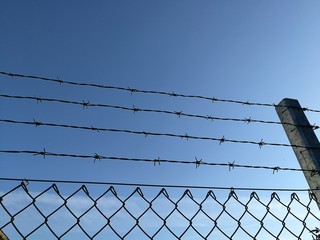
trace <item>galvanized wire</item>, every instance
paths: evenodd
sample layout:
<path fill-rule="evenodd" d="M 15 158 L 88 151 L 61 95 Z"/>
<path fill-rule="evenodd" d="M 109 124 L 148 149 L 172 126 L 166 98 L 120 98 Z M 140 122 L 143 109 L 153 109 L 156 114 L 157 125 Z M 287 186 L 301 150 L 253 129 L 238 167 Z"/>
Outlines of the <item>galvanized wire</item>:
<path fill-rule="evenodd" d="M 302 240 L 319 238 L 319 232 L 317 226 L 320 220 L 314 207 L 317 203 L 313 194 L 309 192 L 308 197 L 303 200 L 295 193 L 291 194 L 289 200 L 285 201 L 275 192 L 271 193 L 268 198 L 262 197 L 255 192 L 251 192 L 248 197 L 239 196 L 234 189 L 230 189 L 227 195 L 223 197 L 211 190 L 206 193 L 204 197 L 197 196 L 188 189 L 184 189 L 180 196 L 171 196 L 168 191 L 164 188 L 152 195 L 139 186 L 126 194 L 119 194 L 117 189 L 112 186 L 104 186 L 104 191 L 98 193 L 91 187 L 84 185 L 80 186 L 76 185 L 71 192 L 65 193 L 62 186 L 53 182 L 49 185 L 42 186 L 40 190 L 34 191 L 31 183 L 26 180 L 4 192 L 0 192 L 0 210 L 1 214 L 0 229 L 10 238 L 17 239 L 217 239 L 221 240 L 226 239 L 240 240 L 247 239 L 295 239 Z M 14 198 L 15 207 L 11 206 Z"/>
<path fill-rule="evenodd" d="M 260 149 L 264 146 L 287 147 L 292 147 L 306 149 L 306 150 L 311 149 L 320 149 L 320 148 L 298 145 L 282 143 L 266 142 L 262 139 L 260 141 L 244 140 L 230 139 L 223 137 L 219 138 L 215 137 L 211 137 L 197 136 L 186 134 L 188 133 L 182 134 L 167 133 L 144 131 L 139 131 L 123 129 L 107 128 L 88 126 L 73 125 L 67 124 L 47 123 L 34 120 L 32 121 L 22 121 L 7 119 L 0 119 L 0 122 L 7 123 L 27 125 L 33 125 L 37 127 L 41 126 L 65 128 L 86 130 L 100 132 L 108 132 L 123 133 L 141 135 L 146 136 L 170 137 L 183 139 L 190 140 L 188 139 L 199 140 L 218 141 L 220 144 L 228 142 L 230 143 L 247 144 L 257 145 Z"/>
<path fill-rule="evenodd" d="M 215 121 L 213 120 L 222 121 L 242 122 L 247 124 L 252 123 L 272 124 L 277 125 L 287 125 L 295 127 L 302 127 L 311 128 L 314 130 L 320 129 L 318 125 L 311 125 L 313 126 L 308 125 L 304 126 L 305 125 L 296 125 L 291 123 L 275 121 L 254 119 L 250 117 L 246 118 L 238 118 L 220 117 L 209 115 L 203 115 L 197 114 L 185 113 L 181 111 L 173 111 L 157 109 L 152 109 L 140 108 L 135 106 L 131 107 L 127 107 L 123 106 L 106 104 L 100 103 L 93 103 L 87 100 L 79 101 L 73 101 L 62 99 L 49 98 L 39 97 L 11 95 L 4 94 L 0 94 L 0 97 L 14 99 L 21 99 L 34 100 L 38 103 L 45 102 L 50 102 L 61 103 L 65 104 L 82 106 L 84 110 L 90 107 L 96 107 L 114 109 L 129 111 L 135 113 L 139 112 L 156 113 L 171 115 L 182 117 L 196 118 L 201 119 Z"/>
<path fill-rule="evenodd" d="M 91 159 L 95 162 L 104 160 L 113 161 L 123 161 L 134 162 L 139 163 L 144 162 L 153 164 L 155 166 L 160 166 L 162 163 L 167 164 L 193 165 L 197 168 L 201 166 L 227 167 L 230 171 L 236 168 L 242 168 L 256 170 L 270 170 L 274 173 L 281 171 L 304 172 L 309 172 L 314 175 L 316 174 L 320 174 L 319 170 L 313 169 L 308 169 L 294 168 L 275 166 L 252 165 L 244 164 L 238 164 L 234 162 L 236 161 L 225 163 L 209 162 L 199 158 L 195 157 L 193 161 L 182 160 L 172 159 L 163 159 L 159 157 L 151 159 L 152 158 L 139 158 L 111 156 L 105 156 L 97 153 L 90 155 L 63 153 L 49 152 L 43 149 L 43 151 L 23 150 L 0 150 L 0 153 L 13 154 L 27 154 L 35 156 L 43 156 L 43 158 L 50 157 L 74 158 L 81 159 Z"/>
<path fill-rule="evenodd" d="M 27 75 L 15 73 L 11 73 L 2 71 L 0 71 L 0 74 L 9 76 L 13 77 L 17 77 L 30 79 L 34 79 L 44 81 L 54 82 L 60 84 L 66 84 L 76 86 L 91 87 L 105 89 L 111 89 L 125 91 L 132 93 L 138 93 L 164 95 L 172 97 L 176 97 L 189 98 L 197 99 L 208 100 L 212 102 L 221 102 L 238 104 L 250 106 L 276 107 L 280 107 L 283 105 L 279 105 L 272 103 L 263 103 L 255 102 L 243 101 L 228 99 L 221 99 L 217 98 L 198 95 L 184 94 L 172 92 L 159 91 L 151 90 L 144 90 L 127 87 L 120 87 L 108 85 L 103 85 L 91 83 L 82 83 L 63 80 L 58 78 L 57 79 L 38 76 L 31 75 Z M 320 113 L 320 110 L 307 108 L 308 107 L 302 107 L 301 110 L 305 111 L 316 112 Z"/>

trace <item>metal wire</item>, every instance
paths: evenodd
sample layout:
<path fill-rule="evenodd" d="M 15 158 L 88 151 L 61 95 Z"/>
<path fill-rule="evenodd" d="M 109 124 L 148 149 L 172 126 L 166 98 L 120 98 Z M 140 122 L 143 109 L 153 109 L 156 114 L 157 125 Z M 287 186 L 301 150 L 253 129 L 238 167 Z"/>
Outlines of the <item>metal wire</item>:
<path fill-rule="evenodd" d="M 275 121 L 264 120 L 252 119 L 251 117 L 247 118 L 231 118 L 219 117 L 208 115 L 204 115 L 185 113 L 181 111 L 174 111 L 154 109 L 147 109 L 135 107 L 135 106 L 131 107 L 127 107 L 115 105 L 106 104 L 98 103 L 93 103 L 90 101 L 83 101 L 81 102 L 77 101 L 73 101 L 62 99 L 45 98 L 41 97 L 23 96 L 0 94 L 0 97 L 14 99 L 23 99 L 34 100 L 38 103 L 45 102 L 53 102 L 67 104 L 82 106 L 84 110 L 90 107 L 99 107 L 131 111 L 134 113 L 140 112 L 157 113 L 172 115 L 177 116 L 180 118 L 181 116 L 193 118 L 197 118 L 214 121 L 212 120 L 226 121 L 241 122 L 249 124 L 250 123 L 260 123 L 267 124 L 284 125 L 288 125 L 296 127 L 304 127 L 311 128 L 314 130 L 320 129 L 318 125 L 311 125 L 313 126 L 307 125 L 308 126 L 300 125 L 295 125 L 291 123 Z"/>
<path fill-rule="evenodd" d="M 0 234 L 6 235 L 12 239 L 63 239 L 72 237 L 76 239 L 223 239 L 308 239 L 306 238 L 320 239 L 320 230 L 313 224 L 319 222 L 318 214 L 312 206 L 319 204 L 312 192 L 319 189 L 297 189 L 297 191 L 306 191 L 310 200 L 303 202 L 296 193 L 292 193 L 289 202 L 282 201 L 277 193 L 272 193 L 269 200 L 262 200 L 256 192 L 252 192 L 248 200 L 238 197 L 235 191 L 242 190 L 264 191 L 269 189 L 236 188 L 196 186 L 187 186 L 188 188 L 203 189 L 222 189 L 230 191 L 227 198 L 223 200 L 219 199 L 212 190 L 208 191 L 204 198 L 194 197 L 193 193 L 187 188 L 179 198 L 169 196 L 166 188 L 180 188 L 184 186 L 147 184 L 92 182 L 75 181 L 7 178 L 1 177 L 1 181 L 22 181 L 19 185 L 7 190 L 0 191 Z M 96 153 L 92 155 L 84 155 L 57 153 L 50 153 L 45 150 L 37 151 L 0 150 L 4 153 L 21 153 L 44 156 L 83 158 L 90 158 L 94 161 L 104 160 L 146 162 L 156 165 L 162 163 L 193 164 L 196 168 L 207 165 L 228 167 L 230 172 L 234 167 L 272 170 L 274 173 L 281 170 L 286 171 L 304 171 L 320 174 L 315 170 L 246 165 L 231 163 L 216 163 L 206 162 L 202 160 L 188 161 L 164 159 L 127 158 L 110 156 L 103 156 Z M 122 129 L 104 128 L 52 123 L 45 123 L 38 121 L 20 121 L 0 118 L 0 122 L 6 123 L 65 128 L 135 134 L 147 136 L 161 136 L 178 138 L 216 141 L 221 144 L 227 142 L 258 145 L 260 148 L 266 145 L 311 149 L 320 149 L 311 147 L 260 141 L 254 141 L 220 138 L 195 136 L 166 133 L 126 130 Z M 43 101 L 79 105 L 84 108 L 93 107 L 101 107 L 125 110 L 136 112 L 150 112 L 214 120 L 233 121 L 249 123 L 253 122 L 273 124 L 282 124 L 278 122 L 251 119 L 223 118 L 165 110 L 132 108 L 105 104 L 93 104 L 88 101 L 82 102 L 36 97 L 5 95 L 3 93 L 0 97 L 35 100 L 39 102 Z M 214 102 L 225 102 L 253 106 L 276 107 L 281 106 L 276 104 L 248 102 L 195 95 L 178 94 L 160 91 L 152 91 L 85 83 L 79 83 L 49 78 L 10 73 L 0 72 L 0 74 L 15 77 L 21 77 L 72 85 L 120 90 L 132 93 L 158 94 L 174 97 L 191 98 L 207 100 Z M 131 186 L 138 187 L 129 194 L 123 197 L 114 187 L 110 186 L 101 193 L 92 194 L 91 190 L 86 185 L 104 185 Z M 83 184 L 67 194 L 56 183 Z M 155 196 L 148 197 L 140 187 L 163 187 Z M 31 191 L 30 182 L 47 183 L 53 183 L 44 189 Z M 315 129 L 319 126 L 295 126 L 289 123 L 284 123 L 296 127 L 309 127 Z M 320 110 L 300 108 L 304 111 L 320 112 Z M 86 203 L 85 207 L 78 201 L 80 197 Z M 304 210 L 302 216 L 300 211 L 294 212 L 297 207 Z M 107 206 L 102 204 L 106 199 L 111 201 Z M 96 225 L 87 224 L 97 219 Z M 63 227 L 54 221 L 58 218 Z M 48 209 L 43 208 L 43 203 L 47 204 Z M 165 204 L 172 206 L 166 210 Z M 285 213 L 279 216 L 280 209 Z M 277 189 L 282 192 L 289 189 Z M 79 214 L 79 208 L 85 209 Z M 211 211 L 208 206 L 215 206 Z M 26 219 L 26 224 L 20 224 Z M 179 222 L 179 227 L 173 224 Z M 236 210 L 230 206 L 237 206 Z M 13 206 L 12 199 L 16 200 Z M 136 207 L 131 208 L 132 204 Z"/>
<path fill-rule="evenodd" d="M 13 182 L 11 181 L 25 182 L 30 183 L 28 182 L 43 183 L 50 183 L 73 184 L 97 185 L 107 185 L 122 186 L 139 187 L 162 188 L 186 189 L 194 189 L 217 190 L 227 190 L 232 191 L 230 190 L 245 191 L 257 191 L 280 192 L 305 192 L 312 193 L 312 191 L 319 191 L 319 189 L 308 189 L 286 188 L 264 188 L 242 187 L 229 187 L 221 186 L 187 185 L 158 184 L 136 183 L 115 182 L 95 181 L 64 180 L 50 179 L 46 179 L 16 178 L 0 177 L 0 181 L 8 181 Z"/>
<path fill-rule="evenodd" d="M 281 171 L 305 172 L 309 172 L 313 174 L 320 174 L 318 170 L 313 169 L 309 169 L 291 168 L 275 166 L 276 167 L 258 165 L 238 164 L 234 162 L 222 163 L 207 162 L 202 160 L 195 157 L 194 161 L 179 160 L 173 159 L 162 159 L 159 157 L 153 159 L 143 158 L 130 158 L 126 157 L 106 156 L 101 155 L 96 153 L 92 155 L 84 155 L 74 154 L 58 153 L 48 152 L 44 149 L 43 151 L 21 150 L 0 150 L 0 153 L 15 154 L 31 154 L 34 156 L 38 156 L 36 155 L 43 156 L 44 159 L 48 156 L 57 157 L 63 157 L 85 159 L 93 159 L 94 162 L 103 160 L 116 161 L 142 162 L 152 163 L 154 166 L 161 165 L 161 163 L 170 164 L 193 165 L 197 168 L 201 166 L 212 166 L 227 167 L 230 171 L 236 168 L 242 168 L 251 169 L 258 170 L 256 169 L 265 170 L 270 170 L 274 173 Z"/>
<path fill-rule="evenodd" d="M 189 139 L 200 140 L 218 141 L 221 144 L 226 142 L 242 144 L 250 144 L 259 146 L 261 148 L 264 146 L 288 147 L 308 149 L 320 149 L 320 148 L 289 144 L 282 143 L 264 142 L 262 138 L 261 141 L 240 140 L 232 139 L 228 139 L 223 136 L 222 138 L 209 137 L 195 136 L 186 134 L 182 135 L 181 134 L 165 133 L 141 131 L 136 131 L 123 129 L 105 128 L 99 128 L 91 126 L 90 127 L 86 126 L 70 125 L 65 124 L 47 123 L 42 122 L 34 120 L 33 122 L 27 121 L 21 121 L 6 119 L 0 119 L 0 122 L 17 124 L 32 125 L 37 126 L 58 127 L 65 128 L 78 129 L 94 131 L 101 132 L 107 132 L 126 133 L 131 134 L 144 135 L 145 137 L 150 136 L 154 136 L 171 137 L 184 139 L 189 140 Z"/>
<path fill-rule="evenodd" d="M 251 106 L 275 107 L 284 107 L 286 106 L 279 105 L 272 103 L 263 103 L 255 102 L 243 101 L 228 99 L 221 99 L 217 98 L 198 95 L 191 95 L 172 92 L 168 92 L 151 90 L 146 90 L 136 89 L 128 87 L 127 88 L 107 85 L 102 85 L 90 83 L 81 83 L 69 81 L 62 80 L 57 77 L 57 79 L 38 76 L 18 74 L 19 73 L 12 73 L 1 71 L 0 70 L 0 74 L 9 76 L 13 77 L 17 77 L 33 79 L 52 82 L 77 86 L 91 87 L 107 89 L 112 89 L 116 90 L 127 91 L 131 93 L 131 94 L 136 93 L 153 94 L 164 95 L 173 97 L 192 98 L 197 99 L 208 100 L 212 102 L 219 102 L 232 103 Z M 320 112 L 320 110 L 312 109 L 305 107 L 300 108 L 304 111 L 315 112 Z"/>
<path fill-rule="evenodd" d="M 240 240 L 245 239 L 298 239 L 319 238 L 316 225 L 320 220 L 315 212 L 314 207 L 317 203 L 313 194 L 309 191 L 307 200 L 302 201 L 296 193 L 291 193 L 289 201 L 283 201 L 278 194 L 274 192 L 267 198 L 261 198 L 256 192 L 252 192 L 246 199 L 239 197 L 234 189 L 230 189 L 226 197 L 219 197 L 211 190 L 206 193 L 205 197 L 198 197 L 187 188 L 179 197 L 172 197 L 164 187 L 154 195 L 146 194 L 140 186 L 125 195 L 119 194 L 116 188 L 112 186 L 108 186 L 100 193 L 85 185 L 73 187 L 72 192 L 64 193 L 63 188 L 55 183 L 43 186 L 40 190 L 33 191 L 29 181 L 25 180 L 6 192 L 0 192 L 0 209 L 2 217 L 0 228 L 9 238 L 18 239 L 40 239 L 62 239 L 66 238 L 85 239 L 217 239 L 221 240 L 226 239 Z M 11 200 L 15 198 L 16 208 L 12 208 Z"/>

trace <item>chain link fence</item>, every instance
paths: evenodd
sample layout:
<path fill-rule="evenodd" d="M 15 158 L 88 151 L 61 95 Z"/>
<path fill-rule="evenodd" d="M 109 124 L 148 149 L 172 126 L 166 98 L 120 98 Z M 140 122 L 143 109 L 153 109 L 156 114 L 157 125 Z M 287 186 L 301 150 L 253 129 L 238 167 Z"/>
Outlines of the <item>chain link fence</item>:
<path fill-rule="evenodd" d="M 29 184 L 25 180 L 17 185 L 5 185 L 0 188 L 0 229 L 10 240 L 23 239 L 69 239 L 137 239 L 141 240 L 148 239 L 220 239 L 248 240 L 255 239 L 304 239 L 318 239 L 319 214 L 313 194 L 309 192 L 294 193 L 280 192 L 250 192 L 231 189 L 227 190 L 200 190 L 136 187 L 129 186 L 85 185 L 70 184 L 66 185 L 58 185 L 53 183 Z"/>

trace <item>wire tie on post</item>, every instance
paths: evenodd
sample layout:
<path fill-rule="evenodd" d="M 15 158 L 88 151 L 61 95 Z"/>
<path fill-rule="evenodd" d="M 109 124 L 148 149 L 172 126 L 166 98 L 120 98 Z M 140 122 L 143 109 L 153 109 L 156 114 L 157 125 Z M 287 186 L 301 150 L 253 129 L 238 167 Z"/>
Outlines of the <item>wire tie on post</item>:
<path fill-rule="evenodd" d="M 196 162 L 195 160 L 196 168 L 197 170 L 198 166 L 199 168 L 202 163 L 202 159 L 198 160 L 196 156 L 195 158 Z"/>
<path fill-rule="evenodd" d="M 308 149 L 303 149 L 305 150 L 301 150 L 298 152 L 302 155 L 304 154 L 302 153 Z"/>
<path fill-rule="evenodd" d="M 314 200 L 314 201 L 318 202 L 317 198 L 313 191 L 309 189 L 308 192 L 309 194 L 308 195 L 310 200 Z"/>
<path fill-rule="evenodd" d="M 320 128 L 317 124 L 316 126 L 316 123 L 312 125 L 312 129 L 315 130 L 319 129 Z"/>
<path fill-rule="evenodd" d="M 262 148 L 265 143 L 264 144 L 263 139 L 260 139 L 262 140 L 258 143 L 260 150 Z"/>
<path fill-rule="evenodd" d="M 292 132 L 296 130 L 296 127 L 294 127 L 294 128 L 289 131 Z"/>
<path fill-rule="evenodd" d="M 320 173 L 318 172 L 320 171 L 315 170 L 317 169 L 312 169 L 310 174 L 312 177 Z"/>
<path fill-rule="evenodd" d="M 282 112 L 282 114 L 286 112 L 288 110 L 288 106 L 287 108 L 286 106 Z"/>

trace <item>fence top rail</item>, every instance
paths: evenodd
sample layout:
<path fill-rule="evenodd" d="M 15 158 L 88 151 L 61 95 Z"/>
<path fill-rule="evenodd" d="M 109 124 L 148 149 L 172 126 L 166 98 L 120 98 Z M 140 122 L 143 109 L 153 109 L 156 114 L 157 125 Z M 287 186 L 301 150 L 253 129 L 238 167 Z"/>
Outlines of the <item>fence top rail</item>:
<path fill-rule="evenodd" d="M 188 185 L 182 185 L 160 184 L 134 183 L 119 182 L 97 181 L 72 180 L 50 179 L 46 179 L 12 178 L 0 177 L 0 181 L 10 181 L 23 182 L 28 184 L 29 182 L 48 183 L 72 184 L 100 185 L 128 186 L 139 187 L 165 188 L 169 188 L 192 189 L 198 189 L 219 190 L 223 190 L 254 191 L 261 191 L 284 192 L 309 192 L 312 190 L 316 191 L 320 189 L 296 188 L 263 188 L 241 187 L 237 187 L 215 186 L 210 186 Z"/>

